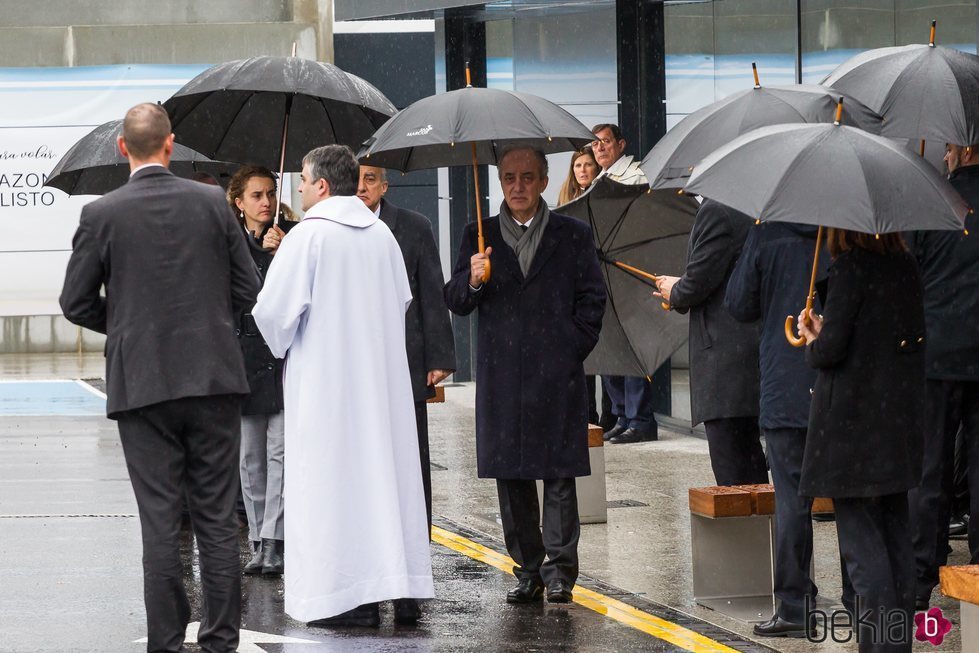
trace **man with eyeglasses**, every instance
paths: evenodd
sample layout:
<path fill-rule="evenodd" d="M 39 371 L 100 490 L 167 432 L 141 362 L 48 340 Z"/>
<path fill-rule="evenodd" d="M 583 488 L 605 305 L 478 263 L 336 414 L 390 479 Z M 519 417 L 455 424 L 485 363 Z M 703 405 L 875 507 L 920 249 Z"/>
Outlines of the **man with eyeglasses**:
<path fill-rule="evenodd" d="M 651 385 L 644 377 L 602 376 L 603 386 L 612 403 L 612 412 L 616 419 L 615 425 L 603 434 L 605 440 L 613 444 L 658 440 L 657 425 L 654 418 Z M 633 156 L 624 154 L 627 144 L 618 125 L 609 123 L 594 125 L 592 132 L 596 138 L 591 144 L 597 163 L 603 169 L 596 181 L 604 176 L 623 185 L 643 185 L 649 183 Z"/>

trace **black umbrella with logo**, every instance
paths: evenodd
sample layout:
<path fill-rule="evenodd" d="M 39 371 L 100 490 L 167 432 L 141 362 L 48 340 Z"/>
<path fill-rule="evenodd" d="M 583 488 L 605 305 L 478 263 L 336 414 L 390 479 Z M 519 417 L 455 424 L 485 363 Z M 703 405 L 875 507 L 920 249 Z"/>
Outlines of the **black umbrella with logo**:
<path fill-rule="evenodd" d="M 629 376 L 650 376 L 688 339 L 687 317 L 666 309 L 653 294 L 658 274 L 678 276 L 685 270 L 687 244 L 698 206 L 696 199 L 670 190 L 650 190 L 646 185 L 624 185 L 601 176 L 584 196 L 554 210 L 586 222 L 592 226 L 608 292 L 608 301 L 598 344 L 585 362 L 586 373 Z"/>
<path fill-rule="evenodd" d="M 508 147 L 516 145 L 534 146 L 546 154 L 575 150 L 595 139 L 590 131 L 568 112 L 556 104 L 534 95 L 487 88 L 475 88 L 471 86 L 421 99 L 402 110 L 381 127 L 364 145 L 358 156 L 365 164 L 394 169 L 404 172 L 444 166 L 472 165 L 475 182 L 479 253 L 485 249 L 482 227 L 482 215 L 477 170 L 477 164 L 496 164 L 500 155 Z M 483 281 L 489 280 L 490 271 L 488 261 Z M 471 75 L 467 67 L 467 82 Z"/>

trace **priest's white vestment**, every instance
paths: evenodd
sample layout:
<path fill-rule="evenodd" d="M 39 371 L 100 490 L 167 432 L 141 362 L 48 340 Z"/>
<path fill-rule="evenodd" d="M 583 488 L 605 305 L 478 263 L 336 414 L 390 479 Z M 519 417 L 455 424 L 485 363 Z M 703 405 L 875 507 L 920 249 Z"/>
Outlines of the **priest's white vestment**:
<path fill-rule="evenodd" d="M 397 598 L 430 598 L 434 596 L 425 501 L 422 484 L 415 415 L 405 344 L 405 312 L 412 298 L 402 253 L 391 231 L 355 196 L 335 196 L 318 202 L 281 242 L 252 315 L 275 357 L 285 357 L 285 612 L 303 622 L 331 617 L 366 603 Z"/>

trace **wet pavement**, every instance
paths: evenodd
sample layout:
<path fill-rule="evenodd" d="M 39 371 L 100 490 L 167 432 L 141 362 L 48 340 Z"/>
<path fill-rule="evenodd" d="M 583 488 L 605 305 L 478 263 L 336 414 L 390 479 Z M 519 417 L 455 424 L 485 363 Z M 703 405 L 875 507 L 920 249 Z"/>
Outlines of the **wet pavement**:
<path fill-rule="evenodd" d="M 660 442 L 606 447 L 608 499 L 613 502 L 608 523 L 582 526 L 580 579 L 575 604 L 512 606 L 502 599 L 514 580 L 506 569 L 493 482 L 475 479 L 472 430 L 472 385 L 449 386 L 446 404 L 430 406 L 436 536 L 432 549 L 437 598 L 426 605 L 424 618 L 417 627 L 395 626 L 389 606 L 383 606 L 381 628 L 333 630 L 306 626 L 283 615 L 282 579 L 244 577 L 242 651 L 731 651 L 809 651 L 818 648 L 803 640 L 752 640 L 749 625 L 696 605 L 692 599 L 686 487 L 711 484 L 705 442 L 685 435 L 662 433 Z M 0 378 L 7 380 L 63 379 L 70 383 L 0 388 L 0 651 L 144 651 L 145 617 L 143 610 L 139 525 L 115 424 L 102 416 L 98 395 L 71 380 L 102 376 L 101 357 L 0 357 Z M 816 571 L 822 595 L 838 594 L 834 524 L 818 523 L 816 527 Z M 200 600 L 193 540 L 188 533 L 183 544 L 191 595 Z M 936 602 L 955 623 L 958 606 L 936 595 Z M 819 651 L 856 651 L 855 645 L 827 644 L 818 646 Z M 952 562 L 964 563 L 964 543 L 953 542 Z M 938 650 L 958 651 L 957 628 Z M 937 650 L 923 643 L 915 651 Z"/>

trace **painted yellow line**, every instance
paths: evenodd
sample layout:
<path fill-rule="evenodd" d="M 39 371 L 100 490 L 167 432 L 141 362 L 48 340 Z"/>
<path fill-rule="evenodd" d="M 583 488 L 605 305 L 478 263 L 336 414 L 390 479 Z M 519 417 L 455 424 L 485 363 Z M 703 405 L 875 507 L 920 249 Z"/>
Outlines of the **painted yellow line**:
<path fill-rule="evenodd" d="M 639 610 L 625 603 L 577 585 L 574 589 L 574 602 L 601 614 L 693 653 L 738 653 L 736 650 L 674 623 Z M 511 558 L 461 536 L 433 525 L 432 537 L 435 542 L 452 550 L 511 574 L 515 563 Z"/>

